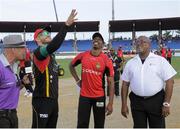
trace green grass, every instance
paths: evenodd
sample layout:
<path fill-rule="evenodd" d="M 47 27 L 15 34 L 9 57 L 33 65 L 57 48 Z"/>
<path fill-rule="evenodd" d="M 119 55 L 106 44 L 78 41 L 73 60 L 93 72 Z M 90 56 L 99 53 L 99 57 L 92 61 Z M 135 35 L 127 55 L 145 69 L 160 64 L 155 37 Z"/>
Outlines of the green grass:
<path fill-rule="evenodd" d="M 64 76 L 59 78 L 67 78 L 72 77 L 72 76 L 69 70 L 69 63 L 70 63 L 72 59 L 61 59 L 56 61 L 62 66 L 60 67 L 64 68 L 65 72 Z M 79 76 L 81 73 L 81 65 L 77 66 L 76 69 Z"/>
<path fill-rule="evenodd" d="M 61 67 L 64 68 L 65 72 L 65 75 L 62 77 L 59 78 L 67 78 L 72 77 L 69 70 L 69 64 L 71 60 L 72 59 L 60 59 L 62 60 L 57 60 L 60 65 L 61 63 Z M 180 77 L 180 57 L 173 57 L 172 60 L 172 65 L 175 69 L 177 72 L 176 76 L 174 77 L 177 78 L 179 79 Z M 78 74 L 80 75 L 81 73 L 81 65 L 79 65 L 76 69 Z"/>
<path fill-rule="evenodd" d="M 177 73 L 175 77 L 176 78 L 178 78 L 179 80 L 180 76 L 180 57 L 173 57 L 172 60 L 172 65 L 176 71 Z"/>

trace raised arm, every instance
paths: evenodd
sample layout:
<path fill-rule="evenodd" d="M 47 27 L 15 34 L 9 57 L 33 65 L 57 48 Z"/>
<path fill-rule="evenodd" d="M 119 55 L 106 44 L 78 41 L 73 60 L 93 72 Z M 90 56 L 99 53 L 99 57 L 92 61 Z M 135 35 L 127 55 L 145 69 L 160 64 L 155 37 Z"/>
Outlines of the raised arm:
<path fill-rule="evenodd" d="M 63 42 L 65 38 L 67 31 L 68 27 L 72 25 L 77 19 L 75 18 L 77 14 L 76 10 L 72 10 L 70 15 L 69 16 L 67 20 L 58 33 L 52 40 L 48 45 L 44 45 L 40 47 L 34 51 L 35 56 L 39 59 L 37 60 L 42 60 L 46 59 L 46 57 L 50 54 L 51 54 L 57 50 L 58 50 L 61 45 Z"/>
<path fill-rule="evenodd" d="M 65 23 L 65 24 L 60 30 L 56 36 L 55 36 L 51 42 L 51 44 L 50 42 L 47 47 L 47 51 L 50 55 L 51 54 L 54 52 L 60 47 L 64 40 L 67 32 L 67 28 L 73 24 L 77 19 L 75 19 L 75 18 L 77 14 L 76 10 L 72 10 L 71 13 L 68 18 L 66 22 Z"/>

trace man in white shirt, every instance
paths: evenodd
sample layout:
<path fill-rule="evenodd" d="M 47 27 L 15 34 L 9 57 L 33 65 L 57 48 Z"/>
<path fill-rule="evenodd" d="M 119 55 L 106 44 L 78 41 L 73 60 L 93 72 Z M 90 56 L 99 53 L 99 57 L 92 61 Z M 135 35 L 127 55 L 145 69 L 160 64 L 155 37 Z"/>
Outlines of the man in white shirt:
<path fill-rule="evenodd" d="M 136 42 L 136 50 L 138 55 L 128 61 L 126 65 L 123 73 L 121 78 L 123 80 L 121 92 L 122 96 L 122 103 L 121 114 L 127 118 L 128 112 L 127 99 L 129 86 L 132 92 L 129 94 L 132 116 L 134 124 L 134 128 L 147 128 L 148 126 L 151 128 L 165 128 L 165 119 L 170 113 L 170 102 L 173 90 L 173 86 L 174 82 L 173 77 L 176 73 L 172 66 L 168 63 L 166 59 L 160 56 L 154 54 L 150 52 L 151 42 L 148 38 L 144 36 L 140 36 Z"/>

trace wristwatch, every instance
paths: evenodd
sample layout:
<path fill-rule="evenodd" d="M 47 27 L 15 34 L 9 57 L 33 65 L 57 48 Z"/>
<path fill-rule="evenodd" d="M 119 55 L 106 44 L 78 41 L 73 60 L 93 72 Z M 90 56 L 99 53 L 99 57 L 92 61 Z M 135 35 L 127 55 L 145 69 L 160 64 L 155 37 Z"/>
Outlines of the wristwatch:
<path fill-rule="evenodd" d="M 166 107 L 170 107 L 170 103 L 166 102 L 163 102 L 163 106 Z"/>

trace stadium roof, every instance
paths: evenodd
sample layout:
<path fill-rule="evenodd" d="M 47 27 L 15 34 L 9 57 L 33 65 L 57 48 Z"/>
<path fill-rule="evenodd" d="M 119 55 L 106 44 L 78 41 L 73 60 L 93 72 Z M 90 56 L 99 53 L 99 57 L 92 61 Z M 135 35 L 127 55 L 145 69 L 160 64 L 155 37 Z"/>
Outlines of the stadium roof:
<path fill-rule="evenodd" d="M 109 31 L 112 32 L 132 32 L 133 30 L 136 31 L 152 31 L 161 30 L 159 29 L 164 30 L 175 30 L 180 29 L 180 17 L 175 17 L 177 18 L 169 18 L 153 19 L 149 19 L 133 20 L 119 20 L 109 21 Z"/>
<path fill-rule="evenodd" d="M 64 23 L 65 22 L 16 22 L 2 21 L 4 22 L 0 22 L 0 32 L 24 32 L 25 29 L 25 32 L 33 32 L 38 28 L 43 28 L 49 26 L 51 27 L 51 32 L 58 32 L 61 27 Z M 80 22 L 77 22 L 71 26 L 68 30 L 68 32 L 75 32 L 73 31 L 80 32 L 84 32 L 95 31 L 99 31 L 99 21 L 84 21 Z"/>

